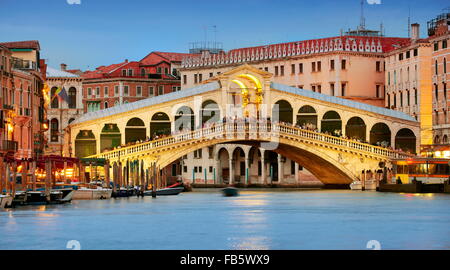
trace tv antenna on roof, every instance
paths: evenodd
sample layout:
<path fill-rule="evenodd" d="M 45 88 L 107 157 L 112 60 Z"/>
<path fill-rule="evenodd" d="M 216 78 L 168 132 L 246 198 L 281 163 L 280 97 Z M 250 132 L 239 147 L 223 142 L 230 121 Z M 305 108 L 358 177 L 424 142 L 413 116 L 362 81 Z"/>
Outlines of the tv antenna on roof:
<path fill-rule="evenodd" d="M 365 24 L 364 9 L 364 0 L 361 0 L 361 11 L 360 26 L 359 25 L 360 30 L 364 30 L 365 28 Z"/>

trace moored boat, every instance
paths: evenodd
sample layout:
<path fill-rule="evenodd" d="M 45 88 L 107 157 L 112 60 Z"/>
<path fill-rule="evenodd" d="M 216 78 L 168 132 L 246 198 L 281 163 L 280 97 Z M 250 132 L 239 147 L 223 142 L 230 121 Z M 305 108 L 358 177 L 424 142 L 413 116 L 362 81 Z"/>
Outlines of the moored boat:
<path fill-rule="evenodd" d="M 111 199 L 112 189 L 104 188 L 90 189 L 92 188 L 79 188 L 79 189 L 75 191 L 73 196 L 73 200 L 92 200 Z"/>
<path fill-rule="evenodd" d="M 374 180 L 366 180 L 364 184 L 364 190 L 376 190 L 377 188 L 377 182 Z M 355 181 L 350 184 L 350 189 L 353 190 L 363 190 L 363 185 L 362 181 L 358 181 L 360 180 L 356 181 Z"/>
<path fill-rule="evenodd" d="M 11 207 L 12 205 L 13 200 L 12 196 L 8 195 L 1 195 L 0 193 L 0 209 L 7 208 Z"/>
<path fill-rule="evenodd" d="M 228 197 L 237 196 L 239 195 L 239 192 L 237 188 L 233 187 L 228 187 L 223 189 L 222 188 L 222 193 L 223 191 L 224 196 Z"/>
<path fill-rule="evenodd" d="M 175 187 L 173 188 L 168 188 L 160 189 L 156 190 L 156 196 L 160 196 L 177 195 L 184 191 L 184 187 Z M 144 191 L 144 196 L 151 196 L 153 195 L 153 191 L 151 190 L 147 190 L 149 191 Z"/>

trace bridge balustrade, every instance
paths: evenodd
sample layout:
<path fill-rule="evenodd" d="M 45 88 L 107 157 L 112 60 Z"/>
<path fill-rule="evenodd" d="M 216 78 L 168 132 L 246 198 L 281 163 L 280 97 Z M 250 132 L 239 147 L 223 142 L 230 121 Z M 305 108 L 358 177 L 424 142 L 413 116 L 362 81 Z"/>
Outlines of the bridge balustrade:
<path fill-rule="evenodd" d="M 225 138 L 244 139 L 266 139 L 283 136 L 295 140 L 300 138 L 314 141 L 315 142 L 323 142 L 340 147 L 344 147 L 391 158 L 400 158 L 407 157 L 412 155 L 385 148 L 347 139 L 303 129 L 285 124 L 265 122 L 264 123 L 256 122 L 247 123 L 243 122 L 230 122 L 221 124 L 217 123 L 210 126 L 195 130 L 172 135 L 168 137 L 146 142 L 140 143 L 92 156 L 93 157 L 99 157 L 108 159 L 119 158 L 123 156 L 139 153 L 162 147 L 165 147 L 179 143 L 197 140 L 208 140 Z"/>

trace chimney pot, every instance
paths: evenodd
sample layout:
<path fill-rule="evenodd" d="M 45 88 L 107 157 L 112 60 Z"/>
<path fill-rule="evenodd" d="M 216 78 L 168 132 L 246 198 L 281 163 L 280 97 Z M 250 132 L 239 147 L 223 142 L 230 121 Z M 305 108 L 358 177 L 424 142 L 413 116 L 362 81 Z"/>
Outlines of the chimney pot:
<path fill-rule="evenodd" d="M 66 71 L 67 65 L 63 63 L 60 65 L 60 67 L 62 71 Z"/>
<path fill-rule="evenodd" d="M 420 37 L 420 25 L 417 23 L 415 23 L 411 25 L 411 38 L 413 41 L 417 41 Z"/>

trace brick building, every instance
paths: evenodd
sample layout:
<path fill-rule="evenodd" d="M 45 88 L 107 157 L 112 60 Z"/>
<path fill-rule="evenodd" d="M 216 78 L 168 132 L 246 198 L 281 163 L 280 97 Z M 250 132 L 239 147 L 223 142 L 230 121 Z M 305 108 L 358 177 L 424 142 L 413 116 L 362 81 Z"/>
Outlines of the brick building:
<path fill-rule="evenodd" d="M 182 58 L 188 55 L 182 53 L 152 52 L 139 61 L 131 61 L 126 60 L 121 63 L 97 67 L 96 70 L 84 72 L 82 76 L 83 80 L 83 103 L 85 112 L 90 112 L 108 108 L 121 104 L 137 101 L 146 98 L 181 90 L 180 83 L 179 69 L 181 65 Z"/>
<path fill-rule="evenodd" d="M 38 41 L 21 41 L 19 42 L 5 42 L 0 44 L 3 48 L 3 72 L 2 87 L 1 91 L 3 105 L 2 110 L 3 124 L 5 128 L 2 131 L 2 140 L 13 141 L 17 143 L 17 148 L 14 154 L 15 159 L 28 159 L 35 158 L 42 154 L 46 143 L 43 133 L 46 127 L 46 112 L 44 95 L 43 91 L 45 76 L 46 66 L 44 61 L 40 59 L 40 46 Z"/>

